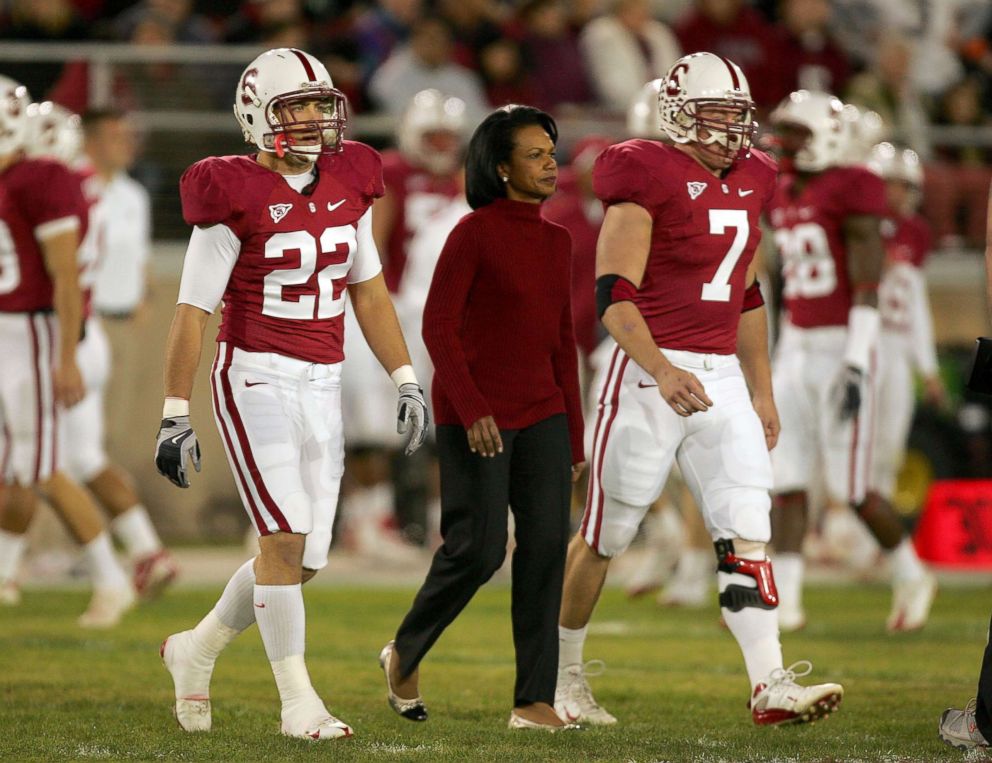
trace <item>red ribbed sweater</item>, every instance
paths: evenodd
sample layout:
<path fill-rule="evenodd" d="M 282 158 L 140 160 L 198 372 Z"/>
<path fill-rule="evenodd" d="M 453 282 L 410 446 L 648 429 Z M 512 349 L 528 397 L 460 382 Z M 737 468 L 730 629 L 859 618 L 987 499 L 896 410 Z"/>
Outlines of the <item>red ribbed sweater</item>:
<path fill-rule="evenodd" d="M 432 395 L 436 424 L 470 426 L 480 418 L 492 415 L 500 429 L 522 429 L 560 412 L 567 416 L 574 464 L 583 460 L 583 425 L 577 363 L 570 304 L 570 237 L 564 228 L 541 218 L 539 204 L 500 199 L 465 216 L 450 233 L 436 267 L 423 314 L 423 337 L 435 368 Z"/>

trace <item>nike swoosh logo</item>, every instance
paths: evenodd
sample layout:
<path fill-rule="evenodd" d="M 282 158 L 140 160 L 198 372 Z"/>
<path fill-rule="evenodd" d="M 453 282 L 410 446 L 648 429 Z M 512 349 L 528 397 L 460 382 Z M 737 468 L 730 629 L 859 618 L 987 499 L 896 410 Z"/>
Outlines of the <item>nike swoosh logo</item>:
<path fill-rule="evenodd" d="M 264 608 L 266 607 L 265 603 L 256 603 L 253 605 L 257 608 Z"/>
<path fill-rule="evenodd" d="M 327 207 L 328 211 L 333 211 L 335 210 L 346 202 L 346 199 L 343 199 L 334 204 L 328 203 Z"/>
<path fill-rule="evenodd" d="M 250 382 L 246 380 L 245 383 L 245 387 L 251 387 L 255 386 L 269 384 L 266 382 Z"/>
<path fill-rule="evenodd" d="M 642 389 L 647 388 L 655 388 L 659 385 L 655 384 L 646 384 L 641 381 L 638 382 L 638 387 Z"/>
<path fill-rule="evenodd" d="M 188 431 L 185 431 L 165 441 L 175 445 L 180 445 L 181 441 L 185 439 L 188 434 Z"/>
<path fill-rule="evenodd" d="M 754 192 L 752 188 L 752 190 L 745 190 L 739 189 L 738 191 L 739 197 L 743 198 L 750 195 Z"/>

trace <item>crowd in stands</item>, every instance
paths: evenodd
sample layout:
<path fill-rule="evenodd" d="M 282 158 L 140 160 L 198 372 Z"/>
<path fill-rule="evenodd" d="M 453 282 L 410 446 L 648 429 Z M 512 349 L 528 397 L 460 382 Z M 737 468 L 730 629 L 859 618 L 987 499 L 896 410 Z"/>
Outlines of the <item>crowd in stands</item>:
<path fill-rule="evenodd" d="M 203 0 L 0 0 L 0 39 L 35 41 L 128 41 L 142 45 L 237 43 L 302 47 L 323 59 L 354 112 L 400 112 L 412 93 L 431 86 L 463 99 L 475 117 L 505 102 L 528 102 L 559 116 L 572 108 L 622 114 L 646 81 L 659 76 L 684 52 L 708 50 L 740 62 L 763 114 L 791 91 L 800 88 L 827 90 L 883 117 L 887 138 L 916 150 L 928 163 L 928 195 L 941 208 L 930 210 L 940 240 L 974 244 L 984 236 L 984 206 L 969 200 L 983 198 L 989 183 L 992 141 L 935 141 L 931 125 L 978 127 L 992 125 L 992 3 L 983 0 L 592 0 Z M 79 111 L 86 103 L 86 74 L 78 65 L 3 64 L 6 73 L 26 83 L 35 97 L 47 96 Z M 172 82 L 184 101 L 227 108 L 230 89 Z M 162 88 L 169 88 L 170 75 L 161 69 L 142 70 Z"/>

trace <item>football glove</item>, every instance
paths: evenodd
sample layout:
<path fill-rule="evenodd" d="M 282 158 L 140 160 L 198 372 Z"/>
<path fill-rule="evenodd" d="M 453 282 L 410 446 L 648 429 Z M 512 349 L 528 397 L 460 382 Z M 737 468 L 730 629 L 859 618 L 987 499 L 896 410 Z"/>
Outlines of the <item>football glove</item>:
<path fill-rule="evenodd" d="M 157 436 L 155 462 L 159 473 L 181 488 L 189 488 L 188 471 L 190 462 L 198 473 L 201 468 L 201 458 L 200 449 L 188 415 L 163 419 Z"/>
<path fill-rule="evenodd" d="M 843 422 L 856 417 L 860 408 L 862 400 L 862 383 L 863 375 L 860 369 L 853 366 L 846 366 L 838 381 L 836 391 L 839 408 L 839 420 Z"/>
<path fill-rule="evenodd" d="M 429 425 L 429 414 L 422 390 L 416 383 L 404 383 L 399 386 L 399 395 L 397 409 L 397 430 L 399 434 L 410 432 L 405 450 L 405 455 L 412 455 L 425 441 Z"/>

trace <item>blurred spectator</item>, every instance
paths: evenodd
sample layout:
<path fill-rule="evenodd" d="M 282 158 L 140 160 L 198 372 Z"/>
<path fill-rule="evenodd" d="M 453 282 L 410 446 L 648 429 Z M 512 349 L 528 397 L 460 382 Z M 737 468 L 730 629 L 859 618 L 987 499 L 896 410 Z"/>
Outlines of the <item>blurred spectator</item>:
<path fill-rule="evenodd" d="M 843 92 L 851 71 L 846 55 L 831 37 L 828 27 L 832 11 L 829 0 L 782 0 L 780 4 L 781 24 L 776 30 L 777 45 L 775 59 L 777 63 L 776 70 L 781 74 L 779 90 L 773 99 L 777 102 L 793 91 L 799 89 L 816 90 L 833 93 Z"/>
<path fill-rule="evenodd" d="M 203 17 L 194 13 L 192 0 L 143 0 L 115 18 L 113 25 L 117 38 L 137 42 L 136 35 L 140 35 L 139 28 L 149 19 L 154 19 L 156 24 L 169 29 L 168 35 L 170 43 L 203 44 L 217 41 L 217 36 L 211 24 Z"/>
<path fill-rule="evenodd" d="M 890 141 L 912 148 L 924 159 L 930 158 L 930 149 L 927 118 L 920 94 L 915 87 L 910 76 L 912 45 L 907 39 L 897 33 L 887 33 L 878 42 L 873 68 L 855 76 L 850 80 L 845 100 L 878 113 L 887 127 Z"/>
<path fill-rule="evenodd" d="M 563 0 L 525 0 L 519 11 L 522 30 L 520 43 L 525 67 L 532 77 L 538 93 L 536 105 L 545 110 L 553 110 L 561 103 L 585 103 L 592 100 L 592 90 L 577 37 L 570 28 L 566 6 Z"/>
<path fill-rule="evenodd" d="M 434 0 L 438 15 L 448 23 L 451 30 L 454 44 L 452 58 L 454 62 L 473 70 L 479 70 L 482 48 L 488 45 L 496 38 L 503 35 L 503 22 L 506 15 L 497 0 Z"/>
<path fill-rule="evenodd" d="M 89 31 L 68 0 L 13 0 L 10 10 L 9 24 L 1 28 L 0 37 L 25 41 L 48 42 L 63 41 L 67 42 L 86 40 Z M 63 64 L 59 62 L 31 61 L 4 61 L 3 73 L 25 85 L 33 98 L 38 102 L 45 99 L 63 71 Z"/>
<path fill-rule="evenodd" d="M 270 43 L 273 37 L 278 37 L 284 30 L 304 27 L 303 40 L 307 37 L 306 25 L 301 0 L 250 0 L 241 5 L 238 11 L 228 19 L 224 33 L 225 41 L 235 43 L 265 42 Z"/>
<path fill-rule="evenodd" d="M 676 33 L 685 53 L 708 51 L 732 60 L 741 67 L 748 81 L 753 99 L 759 107 L 770 108 L 777 104 L 777 63 L 774 59 L 776 43 L 774 29 L 758 11 L 746 5 L 745 0 L 697 0 L 694 9 L 688 12 L 675 27 Z M 659 73 L 641 78 L 638 87 L 653 76 L 663 76 L 665 69 Z"/>
<path fill-rule="evenodd" d="M 534 105 L 545 109 L 547 105 L 541 99 L 541 95 L 530 73 L 524 69 L 520 47 L 514 39 L 500 36 L 481 49 L 479 56 L 479 67 L 488 101 L 491 106 L 499 106 L 512 103 Z"/>
<path fill-rule="evenodd" d="M 936 146 L 935 160 L 927 166 L 925 179 L 924 212 L 933 225 L 939 245 L 945 247 L 962 245 L 977 249 L 983 246 L 986 229 L 986 196 L 992 177 L 992 152 L 988 148 L 971 145 L 956 146 Z M 971 127 L 989 126 L 989 121 L 982 109 L 982 90 L 975 78 L 964 78 L 950 88 L 943 96 L 935 121 L 940 125 Z"/>
<path fill-rule="evenodd" d="M 364 83 L 360 48 L 351 36 L 321 37 L 321 43 L 310 48 L 327 68 L 335 87 L 347 97 L 350 113 L 357 113 L 367 109 L 364 90 Z"/>
<path fill-rule="evenodd" d="M 462 99 L 465 103 L 469 122 L 473 124 L 489 111 L 482 83 L 477 74 L 451 61 L 453 45 L 449 26 L 439 17 L 428 16 L 415 21 L 409 43 L 396 49 L 374 74 L 369 84 L 369 94 L 375 107 L 398 116 L 405 107 L 411 94 L 431 88 Z"/>
<path fill-rule="evenodd" d="M 378 0 L 373 6 L 358 16 L 353 27 L 354 40 L 361 54 L 362 79 L 367 83 L 375 71 L 390 55 L 397 46 L 408 41 L 412 26 L 420 15 L 422 6 L 421 0 Z"/>
<path fill-rule="evenodd" d="M 580 44 L 595 91 L 601 104 L 613 111 L 623 114 L 645 81 L 663 76 L 681 53 L 679 42 L 669 28 L 651 17 L 648 0 L 612 0 L 611 12 L 590 22 L 581 33 Z"/>

